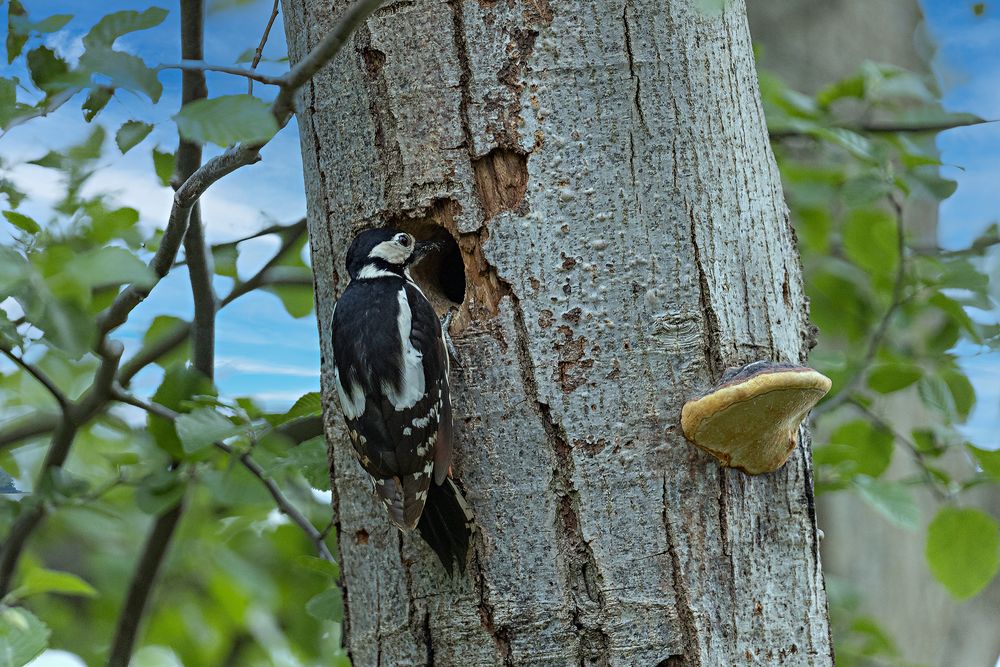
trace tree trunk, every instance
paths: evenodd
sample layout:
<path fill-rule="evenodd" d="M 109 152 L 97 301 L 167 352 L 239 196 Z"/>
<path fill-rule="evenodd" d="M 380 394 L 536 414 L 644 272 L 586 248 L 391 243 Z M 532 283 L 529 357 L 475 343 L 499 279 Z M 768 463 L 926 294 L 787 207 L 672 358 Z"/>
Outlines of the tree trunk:
<path fill-rule="evenodd" d="M 451 330 L 464 368 L 452 370 L 457 450 L 454 471 L 470 498 L 479 528 L 469 572 L 450 581 L 424 543 L 391 527 L 345 443 L 329 363 L 322 366 L 333 470 L 334 510 L 345 589 L 347 644 L 356 665 L 637 665 L 832 664 L 826 605 L 817 549 L 808 446 L 800 447 L 780 472 L 753 478 L 724 469 L 685 441 L 678 425 L 682 403 L 717 380 L 724 368 L 762 358 L 799 361 L 805 351 L 806 311 L 798 259 L 764 125 L 742 1 L 701 12 L 694 2 L 637 0 L 628 3 L 399 0 L 377 12 L 336 62 L 301 92 L 299 109 L 323 357 L 328 361 L 330 309 L 346 281 L 342 258 L 350 238 L 361 226 L 390 223 L 422 234 L 443 226 L 456 240 L 464 267 L 464 299 Z M 332 26 L 345 1 L 283 0 L 292 61 L 297 60 Z M 420 277 L 442 308 L 463 293 L 445 258 Z"/>

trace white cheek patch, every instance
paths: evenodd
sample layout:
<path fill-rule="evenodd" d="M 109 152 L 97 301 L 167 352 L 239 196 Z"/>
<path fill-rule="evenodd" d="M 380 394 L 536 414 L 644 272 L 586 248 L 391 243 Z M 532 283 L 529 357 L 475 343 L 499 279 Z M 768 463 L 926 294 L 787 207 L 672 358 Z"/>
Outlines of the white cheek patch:
<path fill-rule="evenodd" d="M 398 293 L 398 301 L 399 311 L 397 321 L 398 333 L 402 346 L 402 370 L 399 388 L 393 387 L 391 382 L 384 382 L 382 386 L 383 392 L 397 411 L 413 407 L 424 395 L 425 389 L 424 369 L 422 363 L 422 354 L 411 344 L 410 335 L 412 327 L 412 314 L 406 296 L 405 288 L 401 288 Z"/>
<path fill-rule="evenodd" d="M 377 258 L 382 259 L 392 264 L 403 264 L 412 252 L 412 248 L 405 248 L 391 240 L 377 244 L 369 254 L 369 258 Z"/>

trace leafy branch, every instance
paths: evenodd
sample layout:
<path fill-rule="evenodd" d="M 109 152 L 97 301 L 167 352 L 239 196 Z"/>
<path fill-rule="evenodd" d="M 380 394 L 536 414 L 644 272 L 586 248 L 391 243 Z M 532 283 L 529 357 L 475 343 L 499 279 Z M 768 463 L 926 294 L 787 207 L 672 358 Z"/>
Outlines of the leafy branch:
<path fill-rule="evenodd" d="M 907 278 L 907 267 L 904 218 L 902 204 L 893 196 L 889 196 L 888 200 L 893 210 L 895 218 L 897 263 L 890 301 L 869 341 L 859 366 L 851 377 L 834 396 L 819 405 L 813 412 L 816 417 L 829 413 L 849 400 L 865 381 L 868 372 L 888 332 L 892 317 L 902 304 Z"/>
<path fill-rule="evenodd" d="M 278 486 L 248 452 L 239 453 L 232 446 L 220 441 L 212 443 L 217 449 L 237 458 L 246 469 L 265 486 L 279 510 L 301 529 L 314 545 L 320 558 L 332 563 L 336 562 L 325 543 L 323 535 L 284 495 Z M 177 420 L 181 414 L 161 405 L 139 399 L 119 388 L 115 388 L 114 399 L 141 409 L 149 413 L 172 422 Z"/>

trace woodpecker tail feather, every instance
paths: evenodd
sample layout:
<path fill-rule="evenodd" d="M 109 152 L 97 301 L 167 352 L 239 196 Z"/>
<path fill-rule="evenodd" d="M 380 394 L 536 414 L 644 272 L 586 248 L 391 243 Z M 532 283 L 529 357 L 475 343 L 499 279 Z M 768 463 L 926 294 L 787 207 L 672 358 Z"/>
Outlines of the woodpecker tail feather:
<path fill-rule="evenodd" d="M 465 573 L 468 549 L 474 526 L 472 512 L 461 492 L 451 478 L 446 478 L 442 484 L 430 484 L 427 501 L 417 527 L 422 537 L 438 556 L 449 575 L 453 575 L 453 564 L 457 563 L 461 574 Z"/>

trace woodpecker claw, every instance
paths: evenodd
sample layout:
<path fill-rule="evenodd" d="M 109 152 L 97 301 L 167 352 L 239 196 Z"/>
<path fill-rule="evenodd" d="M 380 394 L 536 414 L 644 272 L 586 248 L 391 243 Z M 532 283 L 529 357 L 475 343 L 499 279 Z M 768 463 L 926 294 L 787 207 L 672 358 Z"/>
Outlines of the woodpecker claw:
<path fill-rule="evenodd" d="M 464 368 L 449 333 L 450 325 L 456 310 L 450 309 L 444 317 L 442 323 L 442 334 L 449 356 L 457 368 L 462 369 Z"/>

